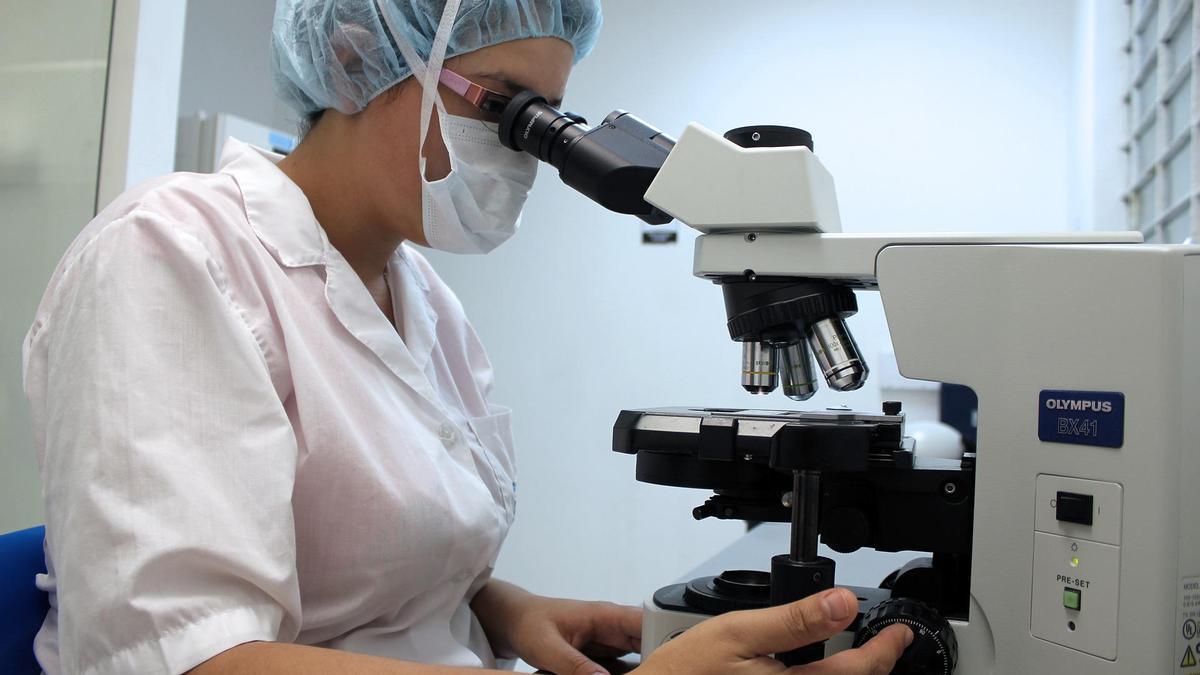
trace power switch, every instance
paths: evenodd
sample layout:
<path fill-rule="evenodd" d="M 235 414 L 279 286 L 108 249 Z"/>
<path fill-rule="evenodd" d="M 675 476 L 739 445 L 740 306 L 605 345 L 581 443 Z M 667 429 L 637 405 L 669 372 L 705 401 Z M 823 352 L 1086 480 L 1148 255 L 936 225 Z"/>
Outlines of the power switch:
<path fill-rule="evenodd" d="M 1093 496 L 1089 494 L 1083 494 L 1059 491 L 1056 497 L 1056 520 L 1089 526 L 1093 525 Z"/>

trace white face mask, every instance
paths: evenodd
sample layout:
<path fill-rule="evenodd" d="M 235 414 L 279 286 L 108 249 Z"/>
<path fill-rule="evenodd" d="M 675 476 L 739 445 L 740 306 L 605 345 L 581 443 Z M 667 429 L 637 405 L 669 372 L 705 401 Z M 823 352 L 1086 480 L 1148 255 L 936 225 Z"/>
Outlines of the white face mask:
<path fill-rule="evenodd" d="M 519 224 L 521 212 L 537 172 L 537 159 L 530 155 L 508 149 L 500 143 L 497 133 L 481 121 L 447 114 L 440 115 L 442 134 L 450 158 L 451 170 L 446 177 L 432 182 L 425 180 L 422 166 L 423 200 L 423 227 L 429 247 L 447 252 L 484 254 L 489 252 L 513 236 Z"/>
<path fill-rule="evenodd" d="M 382 14 L 406 61 L 423 90 L 420 123 L 420 148 L 424 147 L 432 111 L 436 105 L 442 137 L 450 160 L 450 173 L 437 181 L 426 180 L 426 159 L 418 149 L 423 201 L 422 217 L 424 234 L 430 247 L 452 253 L 486 254 L 516 234 L 523 206 L 536 175 L 537 159 L 525 153 L 510 150 L 500 143 L 497 132 L 482 121 L 446 114 L 437 88 L 449 35 L 461 0 L 448 0 L 433 43 L 429 63 L 422 63 L 401 31 L 396 30 L 390 13 L 383 8 Z"/>

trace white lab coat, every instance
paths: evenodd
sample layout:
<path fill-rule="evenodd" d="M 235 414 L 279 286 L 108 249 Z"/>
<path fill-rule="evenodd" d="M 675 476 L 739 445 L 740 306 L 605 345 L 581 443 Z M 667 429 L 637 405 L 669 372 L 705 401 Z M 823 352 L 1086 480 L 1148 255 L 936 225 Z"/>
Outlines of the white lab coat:
<path fill-rule="evenodd" d="M 487 580 L 514 515 L 515 491 L 509 412 L 489 403 L 492 368 L 457 299 L 415 250 L 402 246 L 387 269 L 401 337 L 318 224 L 302 191 L 275 166 L 277 156 L 231 141 L 217 175 L 177 174 L 150 182 L 119 198 L 82 231 L 54 274 L 25 344 L 25 387 L 31 403 L 45 498 L 48 572 L 37 583 L 51 593 L 52 609 L 36 641 L 36 653 L 48 673 L 180 673 L 235 645 L 252 640 L 297 642 L 429 663 L 492 667 L 495 659 L 467 602 Z"/>

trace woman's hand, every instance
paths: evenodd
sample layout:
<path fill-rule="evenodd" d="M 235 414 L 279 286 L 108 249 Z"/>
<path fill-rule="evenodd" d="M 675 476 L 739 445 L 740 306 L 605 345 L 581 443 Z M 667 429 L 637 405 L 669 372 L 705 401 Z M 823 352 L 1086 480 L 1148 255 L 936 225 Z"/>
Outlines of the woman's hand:
<path fill-rule="evenodd" d="M 589 658 L 614 658 L 640 650 L 642 611 L 636 608 L 601 602 L 586 602 L 537 596 L 505 582 L 491 580 L 475 597 L 471 604 L 498 655 L 519 657 L 530 665 L 561 675 L 607 675 L 608 671 Z"/>
<path fill-rule="evenodd" d="M 760 674 L 813 675 L 887 675 L 913 638 L 910 628 L 902 625 L 890 626 L 861 648 L 840 652 L 816 663 L 788 668 L 768 656 L 828 639 L 846 628 L 856 615 L 857 600 L 851 592 L 844 589 L 835 589 L 786 605 L 760 610 L 729 613 L 701 623 L 656 650 L 634 673 L 641 675 L 755 675 Z"/>

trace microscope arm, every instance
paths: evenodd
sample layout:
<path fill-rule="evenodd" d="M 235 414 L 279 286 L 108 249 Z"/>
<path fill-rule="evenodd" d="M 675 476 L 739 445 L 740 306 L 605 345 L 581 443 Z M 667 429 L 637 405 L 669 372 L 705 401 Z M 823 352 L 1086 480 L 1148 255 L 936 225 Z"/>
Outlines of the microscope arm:
<path fill-rule="evenodd" d="M 741 233 L 717 232 L 698 237 L 695 244 L 694 273 L 698 277 L 714 279 L 744 274 L 748 270 L 761 277 L 818 278 L 857 288 L 877 289 L 876 259 L 883 248 L 894 246 L 975 245 L 1138 244 L 1143 240 L 1140 232 L 1093 232 L 997 234 L 949 233 L 904 234 L 842 233 L 815 233 L 805 234 L 767 231 L 748 237 Z"/>

